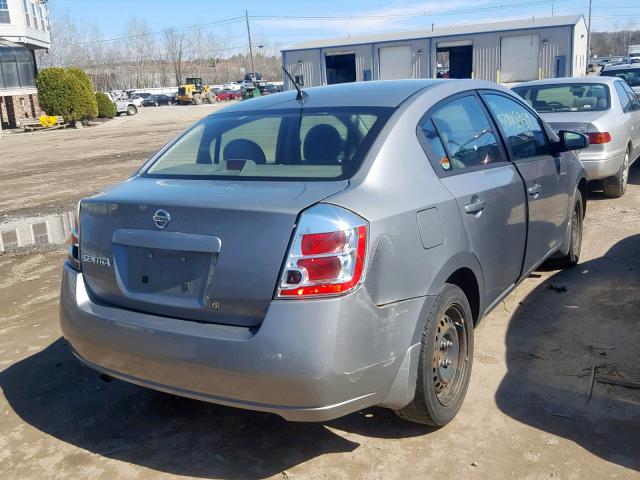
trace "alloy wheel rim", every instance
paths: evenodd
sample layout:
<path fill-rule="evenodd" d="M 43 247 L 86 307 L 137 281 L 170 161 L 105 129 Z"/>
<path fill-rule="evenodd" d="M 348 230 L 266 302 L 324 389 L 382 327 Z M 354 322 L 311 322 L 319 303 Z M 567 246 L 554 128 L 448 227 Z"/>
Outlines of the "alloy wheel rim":
<path fill-rule="evenodd" d="M 580 252 L 581 248 L 581 235 L 579 214 L 578 207 L 576 207 L 573 212 L 572 217 L 572 247 L 574 255 L 577 257 Z"/>
<path fill-rule="evenodd" d="M 443 406 L 447 406 L 455 401 L 464 382 L 462 381 L 467 367 L 467 332 L 465 315 L 463 310 L 459 305 L 453 304 L 448 307 L 439 320 L 434 341 L 434 354 L 432 362 L 432 375 L 434 388 L 437 399 Z"/>
<path fill-rule="evenodd" d="M 622 180 L 623 188 L 626 187 L 628 181 L 629 167 L 629 156 L 628 151 L 625 155 L 624 159 L 622 175 Z"/>

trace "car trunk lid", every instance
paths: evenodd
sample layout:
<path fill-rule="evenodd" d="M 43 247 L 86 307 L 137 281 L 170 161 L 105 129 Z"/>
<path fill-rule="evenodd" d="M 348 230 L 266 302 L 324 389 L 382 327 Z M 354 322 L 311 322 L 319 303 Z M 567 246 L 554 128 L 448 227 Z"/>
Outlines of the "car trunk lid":
<path fill-rule="evenodd" d="M 345 188 L 348 181 L 264 181 L 155 179 L 137 177 L 102 194 L 83 201 L 80 210 L 80 252 L 84 279 L 93 299 L 102 303 L 155 314 L 198 321 L 247 326 L 259 326 L 271 300 L 296 219 L 300 211 Z"/>

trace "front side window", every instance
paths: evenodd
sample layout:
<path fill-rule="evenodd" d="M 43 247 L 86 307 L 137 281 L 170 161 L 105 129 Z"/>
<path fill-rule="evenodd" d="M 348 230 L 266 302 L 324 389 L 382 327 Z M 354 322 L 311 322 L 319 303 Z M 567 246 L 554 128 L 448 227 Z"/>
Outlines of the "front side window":
<path fill-rule="evenodd" d="M 438 108 L 432 113 L 431 118 L 446 150 L 448 162 L 440 160 L 442 167 L 446 170 L 455 170 L 480 166 L 502 161 L 502 156 L 490 123 L 478 101 L 475 96 L 466 96 L 452 101 Z"/>
<path fill-rule="evenodd" d="M 10 18 L 7 0 L 0 0 L 0 24 L 9 24 L 10 22 Z"/>
<path fill-rule="evenodd" d="M 596 111 L 604 111 L 610 109 L 610 96 L 608 86 L 603 84 L 589 83 L 574 83 L 566 84 L 547 84 L 518 87 L 513 88 L 513 91 L 523 98 L 530 106 L 540 113 L 571 112 Z"/>
<path fill-rule="evenodd" d="M 531 112 L 517 102 L 503 95 L 491 94 L 482 94 L 503 132 L 506 141 L 509 145 L 513 155 L 514 160 L 530 158 L 542 155 L 548 155 L 550 151 L 547 139 L 540 122 Z"/>
<path fill-rule="evenodd" d="M 373 141 L 393 110 L 389 108 L 364 108 L 336 107 L 325 109 L 293 109 L 264 112 L 244 112 L 212 115 L 206 118 L 187 132 L 170 147 L 144 172 L 144 176 L 165 177 L 225 178 L 236 176 L 252 179 L 298 179 L 302 180 L 339 179 L 349 178 L 357 171 Z"/>

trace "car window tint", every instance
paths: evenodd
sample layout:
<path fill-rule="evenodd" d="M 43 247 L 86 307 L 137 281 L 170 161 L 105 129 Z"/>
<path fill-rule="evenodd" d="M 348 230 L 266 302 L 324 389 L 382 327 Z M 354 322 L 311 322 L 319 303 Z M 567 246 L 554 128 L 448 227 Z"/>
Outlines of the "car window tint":
<path fill-rule="evenodd" d="M 347 137 L 347 128 L 344 123 L 339 120 L 335 115 L 310 115 L 303 118 L 300 124 L 300 138 L 301 158 L 307 161 L 310 159 L 306 158 L 312 152 L 309 148 L 305 149 L 305 141 L 309 133 L 313 128 L 315 133 L 316 132 L 323 130 L 328 136 L 336 130 L 340 138 L 341 145 L 339 149 L 338 157 L 342 158 L 344 154 L 344 143 Z M 326 127 L 314 128 L 320 125 L 325 125 Z"/>
<path fill-rule="evenodd" d="M 451 170 L 473 167 L 498 162 L 502 160 L 497 141 L 490 124 L 476 97 L 472 96 L 466 96 L 450 102 L 436 109 L 431 117 L 444 144 L 447 151 Z"/>
<path fill-rule="evenodd" d="M 195 157 L 194 152 L 197 152 L 200 147 L 205 127 L 201 124 L 190 130 L 173 144 L 163 155 L 163 168 L 170 169 L 194 163 Z"/>
<path fill-rule="evenodd" d="M 420 129 L 423 135 L 425 145 L 425 152 L 435 167 L 446 171 L 451 170 L 451 164 L 441 139 L 431 119 L 425 119 L 420 125 Z"/>
<path fill-rule="evenodd" d="M 629 97 L 632 105 L 640 105 L 640 99 L 636 93 L 626 82 L 622 82 L 622 86 L 625 91 Z"/>
<path fill-rule="evenodd" d="M 640 86 L 640 68 L 622 68 L 620 69 L 606 69 L 601 72 L 601 76 L 606 76 L 617 77 L 626 81 L 629 85 L 634 86 Z"/>
<path fill-rule="evenodd" d="M 549 154 L 549 148 L 547 139 L 540 122 L 531 112 L 517 102 L 502 95 L 487 94 L 483 96 L 503 131 L 515 159 L 524 159 Z"/>
<path fill-rule="evenodd" d="M 623 86 L 623 82 L 617 81 L 615 83 L 615 88 L 622 108 L 625 112 L 629 111 L 630 107 L 631 101 L 628 95 Z"/>

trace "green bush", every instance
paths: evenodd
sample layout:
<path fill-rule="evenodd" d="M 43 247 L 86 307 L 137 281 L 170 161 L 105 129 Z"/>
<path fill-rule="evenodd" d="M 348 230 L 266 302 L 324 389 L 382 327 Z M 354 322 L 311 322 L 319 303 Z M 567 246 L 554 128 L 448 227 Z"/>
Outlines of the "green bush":
<path fill-rule="evenodd" d="M 52 67 L 41 70 L 36 79 L 36 84 L 40 105 L 48 115 L 64 115 L 65 121 L 70 122 L 95 118 L 98 113 L 98 108 L 90 78 L 81 70 L 73 68 L 68 69 Z"/>
<path fill-rule="evenodd" d="M 96 98 L 98 109 L 98 118 L 113 118 L 116 114 L 116 109 L 115 105 L 107 94 L 99 92 L 96 92 L 95 96 Z"/>

